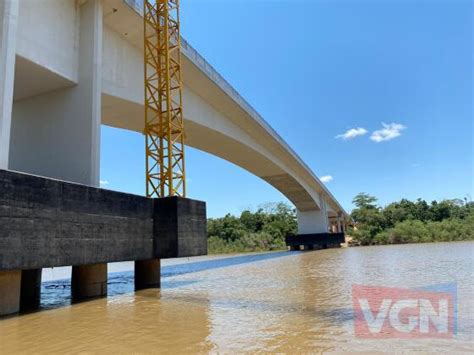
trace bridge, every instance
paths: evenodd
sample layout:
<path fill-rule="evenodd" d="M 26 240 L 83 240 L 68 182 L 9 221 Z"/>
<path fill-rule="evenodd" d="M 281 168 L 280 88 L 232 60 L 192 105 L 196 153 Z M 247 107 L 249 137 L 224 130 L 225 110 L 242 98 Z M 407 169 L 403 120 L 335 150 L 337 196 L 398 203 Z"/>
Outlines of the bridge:
<path fill-rule="evenodd" d="M 100 128 L 102 124 L 141 133 L 144 129 L 143 46 L 142 4 L 140 0 L 57 0 L 31 1 L 5 0 L 0 3 L 1 42 L 0 53 L 0 166 L 4 192 L 22 191 L 19 181 L 29 184 L 30 189 L 21 202 L 15 201 L 15 208 L 21 209 L 39 192 L 30 186 L 43 186 L 45 194 L 51 184 L 62 191 L 74 186 L 88 196 L 96 195 L 100 179 Z M 190 44 L 183 40 L 182 49 L 183 57 L 185 141 L 187 145 L 220 157 L 258 176 L 284 194 L 297 207 L 298 235 L 318 235 L 344 232 L 347 214 L 325 185 L 257 112 L 244 100 Z M 133 260 L 203 254 L 202 244 L 190 238 L 186 239 L 197 248 L 176 247 L 180 237 L 174 235 L 174 252 L 149 254 L 150 244 L 143 255 L 130 255 L 126 250 L 125 241 L 117 255 L 91 260 L 77 259 L 76 279 L 92 280 L 99 271 L 104 284 L 102 265 L 106 261 Z M 125 201 L 143 207 L 143 214 L 132 214 L 133 207 L 116 212 L 123 217 L 148 220 L 144 239 L 155 245 L 151 224 L 160 219 L 146 201 L 120 195 L 101 195 L 104 200 Z M 13 255 L 0 255 L 0 269 L 31 270 L 32 279 L 37 279 L 41 267 L 65 265 L 68 261 L 56 255 L 55 263 L 50 255 L 43 260 L 30 260 L 23 264 L 13 261 Z M 190 201 L 184 219 L 205 218 L 200 203 Z M 109 212 L 96 212 L 101 216 L 110 215 L 110 204 L 83 200 L 79 213 L 86 214 L 85 207 L 104 208 Z M 19 281 L 9 273 L 3 280 L 5 286 Z M 63 197 L 56 196 L 55 210 L 64 204 Z M 105 239 L 95 246 L 104 247 L 104 240 L 110 242 L 110 235 L 103 235 Z M 6 236 L 8 223 L 4 222 L 0 229 Z M 12 216 L 4 213 L 0 218 L 11 222 Z M 1 201 L 5 206 L 12 203 L 12 199 Z M 77 213 L 77 207 L 63 213 Z M 2 271 L 0 271 L 0 293 L 2 288 Z M 196 227 L 202 234 L 201 225 Z M 103 290 L 91 292 L 100 294 Z"/>

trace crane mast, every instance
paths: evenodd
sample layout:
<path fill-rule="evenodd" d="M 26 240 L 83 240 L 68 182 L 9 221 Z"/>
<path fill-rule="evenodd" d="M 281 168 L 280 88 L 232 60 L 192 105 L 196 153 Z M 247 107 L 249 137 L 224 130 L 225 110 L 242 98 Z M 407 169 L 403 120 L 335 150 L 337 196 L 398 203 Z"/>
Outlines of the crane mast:
<path fill-rule="evenodd" d="M 146 197 L 186 196 L 184 148 L 184 135 L 181 66 L 181 45 L 179 11 L 179 0 L 144 0 L 144 76 L 145 98 L 145 127 L 144 131 L 146 138 Z"/>

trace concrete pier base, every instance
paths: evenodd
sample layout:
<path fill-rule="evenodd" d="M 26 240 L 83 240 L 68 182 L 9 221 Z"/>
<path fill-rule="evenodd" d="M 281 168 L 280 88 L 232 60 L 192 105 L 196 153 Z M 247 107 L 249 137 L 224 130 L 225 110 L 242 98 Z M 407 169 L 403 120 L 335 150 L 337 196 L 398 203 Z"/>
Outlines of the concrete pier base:
<path fill-rule="evenodd" d="M 161 259 L 152 259 L 150 260 L 145 260 L 135 261 L 135 289 L 137 290 L 151 288 L 160 288 L 161 268 Z"/>
<path fill-rule="evenodd" d="M 25 311 L 32 310 L 39 308 L 41 295 L 42 269 L 31 269 L 29 270 L 22 270 L 21 283 L 20 303 L 20 307 L 21 311 Z"/>
<path fill-rule="evenodd" d="M 73 266 L 72 270 L 71 291 L 73 300 L 77 301 L 90 298 L 106 296 L 107 294 L 107 263 L 99 263 L 95 264 L 78 266 Z"/>
<path fill-rule="evenodd" d="M 335 248 L 340 247 L 341 243 L 345 243 L 345 237 L 344 233 L 316 233 L 314 234 L 302 234 L 291 236 L 285 238 L 286 245 L 290 247 L 290 250 L 293 250 L 293 247 L 299 248 L 302 244 L 304 246 L 304 250 L 322 249 L 331 248 Z"/>
<path fill-rule="evenodd" d="M 21 277 L 22 274 L 20 270 L 7 270 L 5 271 L 0 271 L 0 316 L 3 316 L 13 314 L 19 312 L 20 308 L 20 299 Z"/>

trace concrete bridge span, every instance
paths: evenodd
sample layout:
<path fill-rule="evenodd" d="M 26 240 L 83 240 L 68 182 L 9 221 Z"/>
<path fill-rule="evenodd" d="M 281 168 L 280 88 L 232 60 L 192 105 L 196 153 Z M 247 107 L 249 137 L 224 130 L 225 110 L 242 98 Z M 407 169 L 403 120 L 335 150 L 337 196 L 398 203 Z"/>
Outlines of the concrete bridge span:
<path fill-rule="evenodd" d="M 144 126 L 143 99 L 143 29 L 140 0 L 4 0 L 1 5 L 2 41 L 0 56 L 0 99 L 3 105 L 0 118 L 0 169 L 10 169 L 95 186 L 99 186 L 100 138 L 100 124 L 141 132 Z M 338 202 L 312 171 L 268 124 L 187 42 L 183 41 L 184 112 L 186 136 L 185 144 L 220 157 L 241 167 L 266 181 L 280 191 L 297 207 L 299 234 L 327 233 L 331 223 L 341 232 L 347 215 Z"/>

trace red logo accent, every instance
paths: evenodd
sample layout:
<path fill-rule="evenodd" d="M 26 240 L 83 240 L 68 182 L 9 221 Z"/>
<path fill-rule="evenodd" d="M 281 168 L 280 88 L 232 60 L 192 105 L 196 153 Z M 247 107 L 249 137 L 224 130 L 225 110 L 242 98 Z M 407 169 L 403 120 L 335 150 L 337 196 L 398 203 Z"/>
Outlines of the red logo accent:
<path fill-rule="evenodd" d="M 453 294 L 446 292 L 433 292 L 411 289 L 353 285 L 352 290 L 352 296 L 354 312 L 354 327 L 356 336 L 364 338 L 452 338 L 454 333 L 455 317 L 455 307 Z"/>

